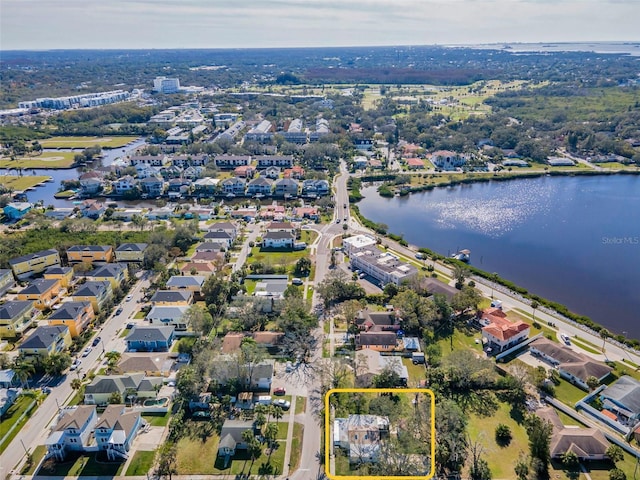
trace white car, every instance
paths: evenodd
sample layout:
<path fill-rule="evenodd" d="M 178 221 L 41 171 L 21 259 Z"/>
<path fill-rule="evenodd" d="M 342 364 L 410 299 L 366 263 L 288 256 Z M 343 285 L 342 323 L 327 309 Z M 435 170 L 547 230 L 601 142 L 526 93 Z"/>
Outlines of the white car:
<path fill-rule="evenodd" d="M 126 297 L 126 301 L 130 301 L 131 300 L 133 296 L 131 295 L 127 295 Z"/>
<path fill-rule="evenodd" d="M 75 371 L 81 364 L 80 360 L 76 359 L 72 364 L 70 367 L 70 371 Z"/>
<path fill-rule="evenodd" d="M 81 356 L 83 357 L 87 357 L 91 352 L 92 351 L 92 347 L 86 347 L 83 352 Z"/>
<path fill-rule="evenodd" d="M 289 410 L 291 405 L 290 401 L 283 399 L 278 399 L 274 401 L 273 400 L 273 405 L 277 406 L 281 408 L 286 411 L 287 410 Z"/>
<path fill-rule="evenodd" d="M 560 335 L 560 336 L 562 340 L 566 345 L 570 345 L 571 344 L 570 339 L 567 335 L 563 334 Z"/>

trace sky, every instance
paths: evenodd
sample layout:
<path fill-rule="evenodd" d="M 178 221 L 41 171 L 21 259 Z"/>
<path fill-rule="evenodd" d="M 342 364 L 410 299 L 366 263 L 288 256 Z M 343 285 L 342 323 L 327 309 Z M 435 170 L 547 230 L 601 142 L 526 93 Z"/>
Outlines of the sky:
<path fill-rule="evenodd" d="M 0 50 L 14 50 L 120 48 L 218 48 L 395 45 L 472 44 L 512 42 L 561 42 L 640 41 L 640 0 L 234 0 L 0 0 Z"/>

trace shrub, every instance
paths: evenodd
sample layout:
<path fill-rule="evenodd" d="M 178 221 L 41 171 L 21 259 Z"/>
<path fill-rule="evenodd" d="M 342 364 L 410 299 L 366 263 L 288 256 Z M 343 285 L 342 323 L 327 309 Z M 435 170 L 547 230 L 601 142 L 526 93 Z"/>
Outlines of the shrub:
<path fill-rule="evenodd" d="M 506 446 L 511 442 L 512 438 L 512 433 L 508 425 L 502 424 L 498 424 L 495 430 L 495 435 L 496 443 L 502 446 Z"/>

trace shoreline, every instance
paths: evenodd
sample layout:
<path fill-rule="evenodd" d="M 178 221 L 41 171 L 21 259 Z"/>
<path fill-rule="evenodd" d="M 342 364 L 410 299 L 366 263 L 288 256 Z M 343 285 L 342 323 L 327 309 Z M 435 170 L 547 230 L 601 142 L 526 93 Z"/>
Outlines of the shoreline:
<path fill-rule="evenodd" d="M 606 327 L 594 321 L 590 317 L 573 312 L 564 305 L 540 296 L 504 278 L 483 270 L 475 266 L 444 256 L 424 246 L 409 244 L 402 236 L 389 231 L 377 223 L 365 217 L 358 208 L 357 203 L 362 197 L 358 188 L 353 200 L 350 194 L 350 202 L 353 214 L 361 225 L 370 230 L 375 234 L 386 237 L 397 242 L 402 246 L 410 248 L 425 254 L 434 261 L 441 263 L 446 267 L 463 266 L 469 270 L 471 274 L 487 282 L 492 282 L 505 288 L 529 303 L 536 301 L 542 309 L 549 310 L 553 315 L 558 316 L 565 321 L 576 324 L 581 328 L 586 328 L 597 334 L 604 330 L 609 331 Z M 431 190 L 438 187 L 446 187 L 471 183 L 492 181 L 492 178 L 483 177 L 475 178 L 471 177 L 435 185 L 430 185 L 405 193 L 418 193 Z M 607 338 L 635 351 L 640 350 L 640 339 L 628 338 L 621 334 L 610 334 Z M 627 174 L 640 175 L 640 171 L 617 172 L 601 171 L 587 171 L 578 173 L 586 176 Z M 503 177 L 498 181 L 514 180 L 525 178 L 538 178 L 547 174 L 543 173 L 536 175 L 531 173 L 511 175 L 507 178 Z M 547 176 L 571 176 L 578 172 L 557 172 L 553 174 L 549 172 Z M 362 182 L 373 182 L 369 176 L 367 180 L 361 177 Z"/>

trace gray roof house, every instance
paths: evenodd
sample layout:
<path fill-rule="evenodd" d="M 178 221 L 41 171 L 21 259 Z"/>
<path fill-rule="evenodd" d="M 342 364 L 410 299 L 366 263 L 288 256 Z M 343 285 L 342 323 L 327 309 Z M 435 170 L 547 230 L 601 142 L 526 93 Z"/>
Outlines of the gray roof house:
<path fill-rule="evenodd" d="M 624 375 L 614 383 L 610 385 L 601 392 L 599 397 L 602 402 L 603 408 L 612 412 L 621 417 L 628 423 L 633 423 L 640 419 L 640 381 L 630 376 Z"/>
<path fill-rule="evenodd" d="M 284 178 L 275 182 L 274 196 L 298 196 L 299 184 L 297 181 L 290 178 Z"/>
<path fill-rule="evenodd" d="M 107 403 L 112 394 L 118 392 L 122 397 L 123 401 L 126 400 L 125 396 L 132 395 L 137 398 L 155 398 L 159 389 L 163 383 L 162 377 L 146 377 L 144 373 L 133 373 L 135 374 L 115 375 L 106 376 L 102 375 L 96 376 L 92 382 L 85 387 L 84 403 L 89 405 L 94 404 L 103 404 Z"/>
<path fill-rule="evenodd" d="M 171 325 L 165 326 L 138 326 L 132 329 L 125 338 L 128 351 L 168 351 L 173 342 L 175 327 Z"/>
<path fill-rule="evenodd" d="M 159 290 L 151 297 L 150 301 L 152 305 L 160 305 L 173 304 L 188 305 L 192 302 L 193 298 L 193 292 L 185 290 Z"/>
<path fill-rule="evenodd" d="M 243 420 L 235 419 L 233 420 L 227 419 L 222 426 L 218 448 L 218 455 L 226 457 L 225 460 L 225 467 L 231 457 L 235 455 L 237 450 L 242 449 L 247 450 L 247 445 L 242 436 L 245 431 L 255 432 L 254 422 L 250 420 Z"/>

